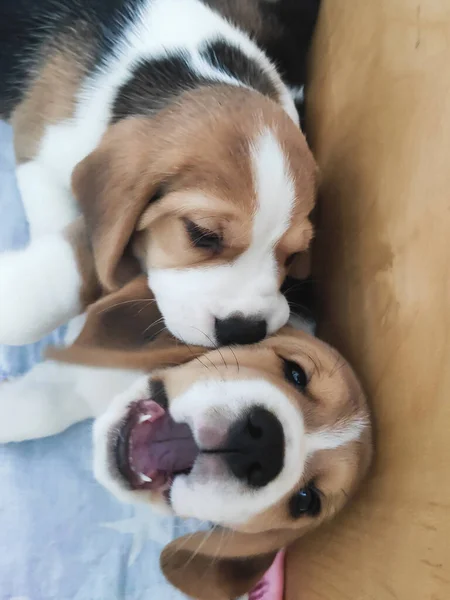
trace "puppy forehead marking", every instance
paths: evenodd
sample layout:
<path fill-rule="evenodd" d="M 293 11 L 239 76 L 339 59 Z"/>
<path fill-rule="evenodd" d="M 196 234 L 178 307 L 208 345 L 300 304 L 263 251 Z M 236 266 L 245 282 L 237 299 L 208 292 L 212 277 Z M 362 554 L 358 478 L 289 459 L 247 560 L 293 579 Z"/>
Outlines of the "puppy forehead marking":
<path fill-rule="evenodd" d="M 295 203 L 295 189 L 289 166 L 284 152 L 273 131 L 266 127 L 253 143 L 251 151 L 253 176 L 256 195 L 256 207 L 253 224 L 253 233 L 254 243 L 260 247 L 275 246 L 278 241 L 289 227 L 293 208 Z"/>
<path fill-rule="evenodd" d="M 306 434 L 306 444 L 308 456 L 317 451 L 336 449 L 359 439 L 363 431 L 368 425 L 368 420 L 363 415 L 349 420 L 341 420 L 333 426 L 319 428 L 318 430 Z"/>

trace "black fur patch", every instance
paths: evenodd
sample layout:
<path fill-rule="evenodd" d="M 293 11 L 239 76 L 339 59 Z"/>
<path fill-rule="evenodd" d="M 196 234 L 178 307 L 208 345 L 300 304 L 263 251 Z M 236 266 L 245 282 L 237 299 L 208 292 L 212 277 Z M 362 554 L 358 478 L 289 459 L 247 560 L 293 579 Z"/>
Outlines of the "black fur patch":
<path fill-rule="evenodd" d="M 179 51 L 163 58 L 142 60 L 136 66 L 130 79 L 119 89 L 113 105 L 112 123 L 131 115 L 149 115 L 154 114 L 165 107 L 171 101 L 185 91 L 194 89 L 203 85 L 212 85 L 220 83 L 220 79 L 203 76 L 190 67 L 190 57 L 187 52 Z M 277 99 L 277 91 L 270 78 L 260 67 L 256 62 L 246 56 L 240 49 L 230 45 L 225 40 L 219 40 L 205 45 L 200 56 L 212 67 L 218 71 L 236 79 L 246 85 L 272 98 Z"/>
<path fill-rule="evenodd" d="M 134 70 L 131 79 L 120 88 L 114 101 L 111 122 L 115 122 L 130 115 L 150 115 L 162 109 L 172 100 L 183 92 L 194 89 L 201 85 L 213 84 L 215 82 L 199 75 L 191 69 L 188 63 L 190 56 L 182 51 L 176 54 L 158 59 L 142 60 Z"/>
<path fill-rule="evenodd" d="M 256 61 L 246 56 L 244 52 L 235 46 L 230 44 L 225 40 L 217 40 L 207 44 L 201 52 L 201 56 L 214 68 L 228 75 L 237 79 L 248 86 L 275 100 L 278 100 L 278 91 L 268 75 L 259 65 Z"/>
<path fill-rule="evenodd" d="M 0 115 L 7 118 L 23 97 L 32 75 L 52 50 L 65 47 L 67 39 L 72 40 L 79 53 L 81 60 L 86 58 L 82 56 L 85 43 L 89 46 L 88 66 L 91 71 L 105 62 L 110 55 L 122 32 L 129 22 L 134 20 L 144 0 L 0 0 Z"/>

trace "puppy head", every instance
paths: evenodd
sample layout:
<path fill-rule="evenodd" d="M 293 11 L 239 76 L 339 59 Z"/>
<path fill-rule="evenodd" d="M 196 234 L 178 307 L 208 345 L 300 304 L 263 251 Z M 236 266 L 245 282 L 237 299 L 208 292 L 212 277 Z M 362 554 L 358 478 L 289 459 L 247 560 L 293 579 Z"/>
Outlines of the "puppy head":
<path fill-rule="evenodd" d="M 97 150 L 80 163 L 74 172 L 73 187 L 86 219 L 100 279 L 107 290 L 122 284 L 140 271 L 144 271 L 169 330 L 182 341 L 205 345 L 255 342 L 283 326 L 289 315 L 288 305 L 279 288 L 293 259 L 307 251 L 312 235 L 312 227 L 308 216 L 314 205 L 316 167 L 303 135 L 287 114 L 273 101 L 249 90 L 217 85 L 186 93 L 156 116 L 126 119 L 110 127 Z"/>
<path fill-rule="evenodd" d="M 201 518 L 237 530 L 252 533 L 288 527 L 304 528 L 305 514 L 315 522 L 338 511 L 355 488 L 366 468 L 370 455 L 369 418 L 365 399 L 354 373 L 344 359 L 326 344 L 304 333 L 285 328 L 280 334 L 249 347 L 223 348 L 192 358 L 192 349 L 186 348 L 183 364 L 154 372 L 137 380 L 134 386 L 115 399 L 108 410 L 95 424 L 96 475 L 112 492 L 130 502 L 158 502 L 178 516 Z M 148 363 L 154 365 L 151 350 Z"/>
<path fill-rule="evenodd" d="M 173 584 L 192 597 L 208 600 L 234 598 L 251 589 L 267 568 L 278 550 L 335 515 L 353 494 L 366 471 L 371 458 L 371 441 L 368 411 L 363 393 L 349 365 L 332 349 L 306 334 L 287 330 L 254 346 L 220 349 L 194 359 L 186 353 L 185 364 L 155 372 L 136 381 L 133 387 L 114 400 L 110 409 L 94 423 L 95 473 L 98 480 L 118 497 L 127 502 L 146 502 L 180 517 L 192 517 L 213 522 L 215 530 L 174 541 L 166 548 L 161 557 L 162 570 Z"/>
<path fill-rule="evenodd" d="M 161 567 L 170 581 L 190 596 L 207 600 L 225 600 L 249 591 L 269 565 L 276 551 L 335 515 L 354 492 L 371 462 L 371 424 L 364 394 L 351 368 L 334 349 L 305 333 L 284 327 L 278 334 L 255 345 L 208 351 L 200 347 L 184 346 L 173 338 L 157 336 L 150 341 L 141 335 L 150 320 L 154 324 L 159 319 L 143 276 L 96 304 L 89 311 L 85 328 L 73 347 L 56 351 L 56 359 L 133 369 L 152 374 L 137 377 L 132 387 L 113 400 L 107 412 L 96 420 L 94 427 L 95 472 L 99 481 L 124 502 L 143 502 L 175 515 L 212 521 L 215 530 L 176 540 L 162 552 Z M 125 326 L 134 320 L 133 329 Z"/>

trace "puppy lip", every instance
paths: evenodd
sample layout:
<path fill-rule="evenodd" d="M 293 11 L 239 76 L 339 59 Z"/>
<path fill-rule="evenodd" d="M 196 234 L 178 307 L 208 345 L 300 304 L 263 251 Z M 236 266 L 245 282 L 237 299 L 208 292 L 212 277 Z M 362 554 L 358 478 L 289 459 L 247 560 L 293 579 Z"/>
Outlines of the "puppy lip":
<path fill-rule="evenodd" d="M 176 423 L 168 412 L 152 399 L 142 399 L 134 402 L 130 405 L 126 416 L 119 427 L 112 446 L 112 459 L 120 476 L 132 491 L 144 491 L 161 492 L 169 503 L 170 497 L 170 490 L 174 481 L 177 476 L 189 474 L 193 467 L 198 455 L 199 451 L 189 426 L 185 424 Z"/>

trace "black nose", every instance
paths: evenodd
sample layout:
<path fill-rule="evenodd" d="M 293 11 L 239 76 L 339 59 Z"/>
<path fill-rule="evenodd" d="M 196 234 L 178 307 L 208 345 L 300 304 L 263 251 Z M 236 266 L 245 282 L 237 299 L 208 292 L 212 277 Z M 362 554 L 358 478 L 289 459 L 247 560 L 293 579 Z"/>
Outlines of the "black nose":
<path fill-rule="evenodd" d="M 224 459 L 230 470 L 237 478 L 253 487 L 261 488 L 271 482 L 282 471 L 284 460 L 284 435 L 282 426 L 278 419 L 269 411 L 260 407 L 255 407 L 245 417 L 234 424 L 229 433 L 223 453 Z"/>
<path fill-rule="evenodd" d="M 256 343 L 265 338 L 267 331 L 267 324 L 265 320 L 258 319 L 256 320 L 237 316 L 233 316 L 226 319 L 216 319 L 215 324 L 215 329 L 217 341 L 221 345 L 226 345 L 235 344 L 239 345 Z"/>

